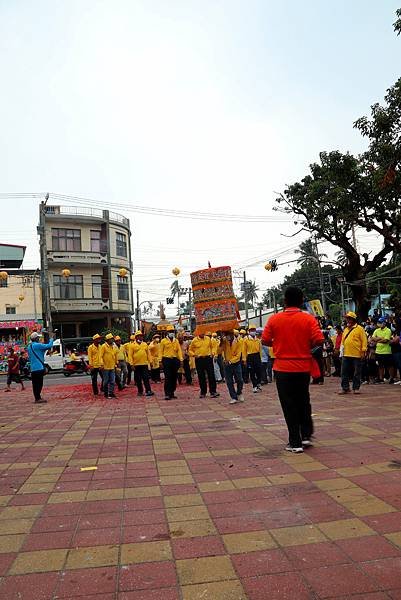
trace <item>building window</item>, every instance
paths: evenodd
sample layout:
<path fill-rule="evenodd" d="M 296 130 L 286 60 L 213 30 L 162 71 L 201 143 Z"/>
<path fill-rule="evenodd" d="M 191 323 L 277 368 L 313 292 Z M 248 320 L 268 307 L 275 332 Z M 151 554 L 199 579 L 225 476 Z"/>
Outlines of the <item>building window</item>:
<path fill-rule="evenodd" d="M 129 289 L 128 282 L 126 277 L 122 277 L 118 276 L 117 277 L 118 299 L 120 300 L 129 301 Z"/>
<path fill-rule="evenodd" d="M 95 299 L 101 299 L 102 297 L 102 276 L 100 275 L 92 275 L 92 298 Z"/>
<path fill-rule="evenodd" d="M 83 298 L 83 275 L 71 275 L 67 278 L 57 275 L 53 275 L 54 297 L 56 299 L 76 299 Z"/>
<path fill-rule="evenodd" d="M 91 230 L 90 233 L 91 251 L 94 252 L 100 253 L 101 242 L 100 239 L 101 234 L 100 230 Z"/>
<path fill-rule="evenodd" d="M 14 306 L 6 306 L 6 314 L 16 314 L 16 307 Z"/>
<path fill-rule="evenodd" d="M 119 256 L 123 257 L 127 257 L 127 242 L 126 235 L 117 232 L 116 235 L 116 255 Z"/>
<path fill-rule="evenodd" d="M 81 231 L 77 229 L 52 228 L 52 247 L 53 251 L 81 251 Z"/>

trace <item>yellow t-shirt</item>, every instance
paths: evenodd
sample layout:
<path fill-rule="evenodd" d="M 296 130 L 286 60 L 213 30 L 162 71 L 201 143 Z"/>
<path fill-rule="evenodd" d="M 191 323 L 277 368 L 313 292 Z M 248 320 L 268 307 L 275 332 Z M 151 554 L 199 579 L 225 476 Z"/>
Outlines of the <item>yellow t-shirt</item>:
<path fill-rule="evenodd" d="M 189 347 L 189 354 L 197 358 L 211 356 L 213 356 L 213 352 L 212 343 L 210 337 L 204 335 L 204 338 L 196 337 L 193 339 Z"/>
<path fill-rule="evenodd" d="M 356 325 L 351 328 L 346 327 L 343 332 L 342 337 L 343 355 L 344 357 L 361 358 L 367 350 L 367 337 L 365 331 L 360 325 Z"/>
<path fill-rule="evenodd" d="M 102 344 L 100 354 L 102 365 L 106 370 L 113 370 L 117 365 L 117 349 L 115 345 L 110 345 L 106 342 L 107 343 Z"/>

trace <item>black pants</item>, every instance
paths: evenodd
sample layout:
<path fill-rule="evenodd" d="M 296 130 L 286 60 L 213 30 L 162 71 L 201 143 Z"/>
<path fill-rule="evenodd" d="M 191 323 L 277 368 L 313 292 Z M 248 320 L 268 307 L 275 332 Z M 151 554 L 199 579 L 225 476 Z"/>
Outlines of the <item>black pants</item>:
<path fill-rule="evenodd" d="M 133 369 L 131 364 L 127 363 L 127 378 L 126 385 L 130 385 L 131 384 L 132 374 Z"/>
<path fill-rule="evenodd" d="M 214 371 L 213 359 L 209 356 L 205 357 L 199 357 L 195 359 L 196 369 L 198 374 L 198 378 L 200 389 L 201 395 L 206 395 L 208 386 L 209 388 L 210 394 L 215 394 L 217 386 Z"/>
<path fill-rule="evenodd" d="M 143 385 L 146 392 L 151 392 L 151 388 L 149 380 L 149 370 L 147 365 L 136 365 L 134 371 L 134 377 L 135 383 L 138 389 L 138 394 L 143 394 Z"/>
<path fill-rule="evenodd" d="M 309 392 L 310 372 L 287 372 L 275 371 L 275 378 L 279 397 L 289 434 L 289 445 L 293 447 L 302 447 L 302 440 L 309 439 L 313 433 L 313 425 Z"/>
<path fill-rule="evenodd" d="M 103 390 L 103 376 L 102 371 L 98 368 L 91 368 L 91 377 L 92 387 L 94 395 L 98 395 L 99 392 L 98 387 L 98 375 L 100 375 L 101 379 L 101 385 L 100 389 L 101 393 Z"/>
<path fill-rule="evenodd" d="M 187 384 L 192 384 L 192 378 L 190 366 L 190 360 L 188 357 L 184 359 L 183 364 L 184 373 L 185 379 Z"/>
<path fill-rule="evenodd" d="M 241 360 L 241 366 L 243 382 L 245 383 L 249 383 L 249 376 L 248 365 Z"/>
<path fill-rule="evenodd" d="M 268 377 L 267 368 L 267 364 L 266 362 L 262 362 L 261 365 L 261 380 L 262 384 L 268 384 Z"/>
<path fill-rule="evenodd" d="M 333 358 L 334 370 L 333 376 L 340 376 L 341 374 L 341 356 L 340 358 L 339 353 L 336 352 L 333 354 Z"/>
<path fill-rule="evenodd" d="M 162 362 L 164 373 L 164 386 L 165 396 L 169 398 L 173 396 L 176 389 L 177 381 L 177 375 L 180 364 L 180 361 L 176 358 L 171 358 L 163 357 Z"/>
<path fill-rule="evenodd" d="M 247 356 L 247 363 L 248 369 L 252 383 L 254 388 L 261 384 L 261 358 L 260 353 L 252 353 Z"/>
<path fill-rule="evenodd" d="M 220 371 L 223 382 L 225 379 L 225 373 L 224 362 L 222 354 L 219 354 L 217 357 L 217 361 Z"/>
<path fill-rule="evenodd" d="M 158 383 L 161 381 L 160 376 L 160 367 L 156 368 L 152 368 L 150 372 L 151 379 L 154 383 Z"/>
<path fill-rule="evenodd" d="M 31 377 L 33 393 L 36 402 L 37 401 L 41 399 L 41 393 L 43 386 L 43 380 L 45 371 L 43 370 L 40 370 L 36 371 L 32 371 L 31 373 Z"/>

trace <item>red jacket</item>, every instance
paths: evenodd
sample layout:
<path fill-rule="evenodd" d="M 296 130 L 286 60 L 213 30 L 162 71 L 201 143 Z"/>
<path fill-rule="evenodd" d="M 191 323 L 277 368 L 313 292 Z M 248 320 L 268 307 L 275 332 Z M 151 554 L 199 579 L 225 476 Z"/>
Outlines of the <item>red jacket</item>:
<path fill-rule="evenodd" d="M 295 307 L 287 308 L 282 312 L 272 316 L 267 323 L 262 335 L 262 343 L 269 346 L 273 346 L 273 352 L 275 357 L 274 366 L 274 370 L 288 372 L 310 372 L 312 364 L 311 350 L 314 346 L 323 342 L 324 337 L 315 317 Z"/>

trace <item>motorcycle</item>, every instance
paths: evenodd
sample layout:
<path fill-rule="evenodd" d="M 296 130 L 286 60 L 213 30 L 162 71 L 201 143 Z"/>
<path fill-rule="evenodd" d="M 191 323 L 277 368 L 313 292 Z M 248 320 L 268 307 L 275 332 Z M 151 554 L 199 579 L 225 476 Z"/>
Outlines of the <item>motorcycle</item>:
<path fill-rule="evenodd" d="M 66 378 L 74 374 L 85 374 L 90 375 L 90 368 L 87 362 L 83 360 L 79 361 L 66 362 L 63 368 L 63 373 Z"/>

